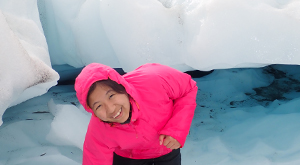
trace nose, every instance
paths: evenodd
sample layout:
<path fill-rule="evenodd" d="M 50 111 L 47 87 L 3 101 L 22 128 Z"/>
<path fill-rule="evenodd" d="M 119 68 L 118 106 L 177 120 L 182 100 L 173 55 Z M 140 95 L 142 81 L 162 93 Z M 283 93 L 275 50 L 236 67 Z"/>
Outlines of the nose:
<path fill-rule="evenodd" d="M 112 102 L 107 102 L 106 106 L 106 110 L 107 114 L 110 114 L 114 112 L 115 110 L 115 104 Z"/>

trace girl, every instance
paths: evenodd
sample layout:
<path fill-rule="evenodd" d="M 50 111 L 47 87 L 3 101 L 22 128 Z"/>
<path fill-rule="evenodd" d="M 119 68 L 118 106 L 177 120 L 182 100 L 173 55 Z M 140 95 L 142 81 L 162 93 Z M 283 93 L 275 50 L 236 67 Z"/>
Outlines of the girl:
<path fill-rule="evenodd" d="M 176 70 L 170 67 L 158 64 L 146 64 L 141 66 L 135 70 L 122 76 L 113 69 L 107 66 L 100 64 L 94 63 L 85 67 L 76 79 L 75 86 L 76 94 L 79 101 L 87 111 L 93 114 L 90 121 L 86 135 L 83 150 L 83 165 L 177 165 L 181 164 L 180 150 L 184 145 L 192 120 L 196 106 L 196 99 L 197 89 L 196 82 L 192 80 L 189 75 Z"/>

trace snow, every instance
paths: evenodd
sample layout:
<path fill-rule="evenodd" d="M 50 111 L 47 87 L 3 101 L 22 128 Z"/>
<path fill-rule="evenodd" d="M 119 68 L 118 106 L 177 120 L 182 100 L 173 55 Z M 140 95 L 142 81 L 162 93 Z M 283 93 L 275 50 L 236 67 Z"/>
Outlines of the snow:
<path fill-rule="evenodd" d="M 216 70 L 211 74 L 201 78 L 195 78 L 200 89 L 197 98 L 198 105 L 186 145 L 182 150 L 183 164 L 223 164 L 227 165 L 242 164 L 300 164 L 299 128 L 300 68 L 300 0 L 229 0 L 225 1 L 209 0 L 160 0 L 142 1 L 134 0 L 127 2 L 120 0 L 50 0 L 0 0 L 0 117 L 4 122 L 0 121 L 0 164 L 81 164 L 82 156 L 82 145 L 90 115 L 85 112 L 78 102 L 72 85 L 54 85 L 72 82 L 83 66 L 93 62 L 99 62 L 115 68 L 123 68 L 126 73 L 145 63 L 156 62 L 168 65 L 182 71 L 198 69 L 203 71 Z M 269 66 L 271 64 L 288 64 Z"/>
<path fill-rule="evenodd" d="M 300 81 L 300 66 L 280 65 L 274 65 L 262 68 L 226 69 L 216 70 L 207 76 L 199 78 L 194 78 L 199 88 L 197 96 L 197 106 L 191 128 L 185 146 L 182 150 L 182 165 L 196 165 L 201 164 L 212 165 L 216 164 L 225 165 L 271 164 L 278 165 L 295 165 L 300 163 L 300 146 L 298 142 L 300 135 L 300 119 L 300 103 L 300 93 L 298 85 Z M 79 103 L 76 97 L 73 85 L 59 85 L 51 88 L 46 94 L 34 98 L 8 109 L 3 116 L 4 123 L 0 128 L 0 164 L 10 165 L 15 164 L 81 164 L 82 158 L 82 147 L 90 116 Z M 272 93 L 274 87 L 278 89 L 277 93 Z"/>

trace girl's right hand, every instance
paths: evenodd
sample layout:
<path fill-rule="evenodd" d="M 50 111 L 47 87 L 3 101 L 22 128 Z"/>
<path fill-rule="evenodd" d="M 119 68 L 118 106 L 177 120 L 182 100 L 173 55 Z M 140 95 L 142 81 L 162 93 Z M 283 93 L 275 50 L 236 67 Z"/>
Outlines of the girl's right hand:
<path fill-rule="evenodd" d="M 164 135 L 162 133 L 159 137 L 160 145 L 162 145 L 162 144 L 168 148 L 173 149 L 171 150 L 177 149 L 181 147 L 181 145 L 177 140 L 172 137 L 168 135 Z"/>

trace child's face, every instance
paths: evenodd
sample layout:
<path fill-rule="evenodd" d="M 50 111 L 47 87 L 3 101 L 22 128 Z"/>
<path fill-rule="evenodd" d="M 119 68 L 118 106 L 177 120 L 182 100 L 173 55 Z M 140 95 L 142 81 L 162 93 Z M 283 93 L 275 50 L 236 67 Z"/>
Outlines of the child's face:
<path fill-rule="evenodd" d="M 95 89 L 89 96 L 89 103 L 91 108 L 96 116 L 103 121 L 119 123 L 123 123 L 128 119 L 130 111 L 130 105 L 129 98 L 127 94 L 121 94 L 116 92 L 109 87 L 105 85 L 97 85 Z"/>

